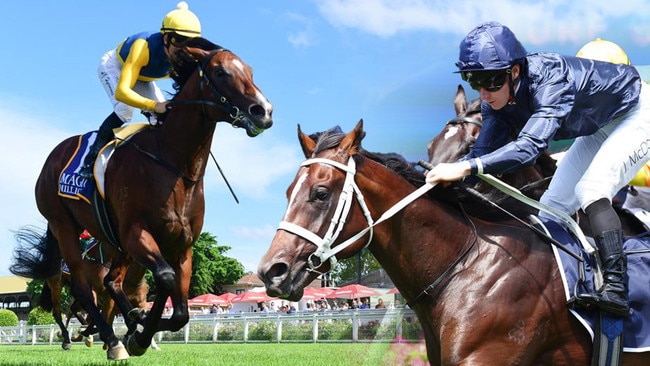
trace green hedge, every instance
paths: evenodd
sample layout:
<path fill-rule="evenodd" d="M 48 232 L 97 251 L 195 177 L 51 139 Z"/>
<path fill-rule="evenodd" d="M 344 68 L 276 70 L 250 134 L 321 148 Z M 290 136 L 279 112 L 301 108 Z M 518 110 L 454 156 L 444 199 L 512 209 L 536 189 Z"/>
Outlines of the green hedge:
<path fill-rule="evenodd" d="M 0 326 L 18 326 L 19 322 L 18 316 L 12 311 L 7 309 L 0 309 Z"/>
<path fill-rule="evenodd" d="M 27 320 L 27 325 L 47 325 L 56 323 L 51 313 L 42 309 L 41 307 L 37 307 L 32 309 L 28 315 Z"/>

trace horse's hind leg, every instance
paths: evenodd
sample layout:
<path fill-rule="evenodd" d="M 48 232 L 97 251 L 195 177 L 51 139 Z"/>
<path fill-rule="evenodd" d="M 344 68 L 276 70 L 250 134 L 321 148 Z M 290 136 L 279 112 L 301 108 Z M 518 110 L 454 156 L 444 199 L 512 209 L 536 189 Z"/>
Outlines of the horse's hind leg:
<path fill-rule="evenodd" d="M 71 350 L 71 342 L 67 326 L 68 325 L 63 323 L 61 311 L 61 296 L 62 286 L 60 273 L 55 276 L 47 280 L 45 284 L 44 284 L 42 296 L 48 296 L 49 292 L 49 299 L 51 302 L 51 311 L 54 319 L 60 329 L 61 336 L 63 337 L 62 348 L 64 350 Z M 41 305 L 42 303 L 48 299 L 43 299 Z"/>
<path fill-rule="evenodd" d="M 111 346 L 106 356 L 112 360 L 121 360 L 129 357 L 120 341 L 116 337 L 112 328 L 106 323 L 97 307 L 93 294 L 92 289 L 86 275 L 88 271 L 87 267 L 79 254 L 80 250 L 77 231 L 62 229 L 66 226 L 60 226 L 58 232 L 53 231 L 58 240 L 64 258 L 70 269 L 71 275 L 71 287 L 74 298 L 81 302 L 83 308 L 87 311 L 91 318 L 98 327 L 101 339 Z M 49 224 L 54 230 L 54 225 Z"/>

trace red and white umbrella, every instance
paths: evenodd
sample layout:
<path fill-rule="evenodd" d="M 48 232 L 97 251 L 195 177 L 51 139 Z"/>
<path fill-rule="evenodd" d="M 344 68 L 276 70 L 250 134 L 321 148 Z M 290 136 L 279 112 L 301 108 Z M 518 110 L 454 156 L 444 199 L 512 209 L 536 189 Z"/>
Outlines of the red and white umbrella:
<path fill-rule="evenodd" d="M 225 293 L 217 296 L 225 301 L 225 303 L 229 303 L 233 301 L 231 300 L 238 295 L 228 292 Z"/>
<path fill-rule="evenodd" d="M 330 298 L 335 298 L 356 299 L 366 297 L 375 296 L 379 296 L 383 294 L 371 288 L 362 285 L 356 284 L 352 284 L 340 288 L 334 291 L 325 297 Z"/>
<path fill-rule="evenodd" d="M 265 292 L 250 291 L 246 291 L 236 296 L 230 300 L 234 303 L 247 302 L 263 302 L 271 300 L 272 298 L 268 296 Z"/>
<path fill-rule="evenodd" d="M 397 294 L 401 292 L 395 287 L 393 288 L 392 288 L 385 294 Z"/>
<path fill-rule="evenodd" d="M 200 295 L 188 300 L 189 305 L 222 305 L 227 304 L 227 301 L 219 296 L 211 293 Z"/>
<path fill-rule="evenodd" d="M 304 300 L 316 300 L 320 299 L 325 298 L 335 290 L 330 288 L 307 287 L 304 290 L 304 291 L 303 295 L 301 299 Z"/>

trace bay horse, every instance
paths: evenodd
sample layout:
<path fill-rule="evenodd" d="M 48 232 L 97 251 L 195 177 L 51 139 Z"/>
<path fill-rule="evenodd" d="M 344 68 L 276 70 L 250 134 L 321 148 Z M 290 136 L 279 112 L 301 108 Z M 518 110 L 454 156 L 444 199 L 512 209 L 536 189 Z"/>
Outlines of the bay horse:
<path fill-rule="evenodd" d="M 454 162 L 469 153 L 482 129 L 481 100 L 478 98 L 468 102 L 464 88 L 459 84 L 454 99 L 456 116 L 446 123 L 442 131 L 432 138 L 426 147 L 430 164 L 434 164 Z M 547 188 L 556 169 L 556 159 L 546 151 L 536 161 L 534 165 L 522 168 L 514 172 L 501 175 L 499 178 L 508 184 L 518 189 L 525 195 L 538 201 Z M 499 191 L 487 183 L 481 181 L 473 188 L 482 193 L 489 199 L 501 205 L 519 215 L 526 214 L 537 214 L 536 210 L 527 206 L 523 206 L 515 200 Z M 646 232 L 644 223 L 631 213 L 615 205 L 615 209 L 623 225 L 623 231 L 626 236 L 634 236 Z M 584 213 L 581 209 L 576 216 L 576 220 L 586 235 L 591 236 L 591 228 Z"/>
<path fill-rule="evenodd" d="M 190 320 L 187 302 L 192 266 L 192 246 L 201 233 L 205 208 L 203 179 L 209 158 L 216 122 L 225 122 L 245 130 L 248 136 L 255 137 L 272 126 L 272 105 L 253 81 L 252 69 L 234 53 L 202 38 L 192 38 L 185 43 L 180 53 L 171 58 L 175 92 L 161 125 L 143 130 L 116 148 L 106 167 L 104 189 L 104 201 L 112 230 L 116 235 L 118 250 L 104 283 L 125 318 L 132 307 L 122 289 L 126 268 L 134 261 L 152 272 L 158 293 L 149 313 L 140 322 L 144 325 L 128 338 L 126 348 L 118 339 L 94 303 L 89 282 L 82 273 L 89 267 L 79 256 L 79 235 L 85 228 L 101 242 L 112 242 L 93 215 L 93 208 L 86 201 L 64 198 L 58 195 L 59 176 L 75 151 L 79 137 L 73 136 L 60 143 L 49 155 L 36 184 L 36 200 L 38 209 L 47 221 L 47 230 L 41 241 L 41 268 L 32 272 L 47 276 L 56 272 L 62 256 L 71 271 L 73 296 L 80 301 L 99 328 L 100 338 L 109 345 L 107 356 L 109 360 L 120 360 L 145 353 L 155 333 L 163 330 L 178 331 Z M 173 300 L 173 315 L 169 318 L 160 319 L 168 296 Z"/>
<path fill-rule="evenodd" d="M 349 134 L 325 133 L 316 141 L 297 128 L 300 144 L 306 158 L 287 190 L 288 205 L 278 230 L 258 267 L 258 276 L 264 281 L 268 295 L 294 301 L 300 299 L 306 286 L 319 275 L 332 269 L 333 259 L 350 258 L 367 245 L 417 315 L 423 329 L 429 362 L 433 365 L 589 365 L 592 347 L 590 335 L 568 311 L 560 272 L 555 262 L 552 248 L 530 229 L 515 221 L 492 222 L 467 216 L 454 199 L 449 188 L 426 186 L 422 172 L 396 156 L 366 152 L 362 147 L 363 125 L 360 121 Z M 648 365 L 650 361 L 649 353 L 627 353 L 622 356 L 623 366 Z M 380 218 L 404 198 L 424 189 L 430 192 L 419 196 L 378 224 Z"/>

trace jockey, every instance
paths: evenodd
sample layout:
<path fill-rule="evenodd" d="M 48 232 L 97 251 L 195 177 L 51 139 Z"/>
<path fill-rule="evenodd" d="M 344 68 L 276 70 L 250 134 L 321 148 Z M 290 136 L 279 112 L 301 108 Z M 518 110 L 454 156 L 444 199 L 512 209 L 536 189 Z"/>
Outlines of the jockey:
<path fill-rule="evenodd" d="M 98 70 L 98 76 L 113 106 L 113 111 L 100 126 L 94 143 L 85 159 L 80 175 L 90 179 L 93 175 L 93 165 L 99 151 L 114 136 L 113 129 L 121 126 L 126 122 L 130 122 L 135 108 L 160 114 L 165 113 L 167 104 L 160 90 L 154 81 L 160 79 L 169 77 L 171 66 L 169 58 L 179 50 L 187 39 L 201 36 L 201 26 L 198 17 L 189 10 L 186 2 L 180 1 L 175 10 L 170 11 L 163 20 L 160 31 L 142 32 L 131 36 L 122 41 L 115 50 L 110 50 L 102 57 Z M 150 123 L 157 124 L 156 115 L 152 114 Z"/>
<path fill-rule="evenodd" d="M 627 264 L 623 254 L 621 222 L 611 204 L 612 197 L 629 182 L 650 158 L 650 96 L 636 69 L 628 66 L 550 53 L 528 53 L 508 27 L 495 22 L 487 22 L 473 29 L 460 44 L 459 60 L 456 65 L 463 80 L 480 93 L 482 104 L 483 128 L 469 154 L 458 162 L 438 165 L 427 173 L 427 183 L 456 181 L 472 174 L 500 174 L 533 164 L 538 156 L 546 150 L 552 139 L 576 139 L 560 162 L 548 189 L 541 198 L 540 202 L 573 215 L 580 207 L 587 214 L 603 267 L 604 286 L 595 292 L 577 296 L 581 305 L 594 305 L 615 316 L 626 317 L 629 312 L 625 275 Z M 519 134 L 515 140 L 509 141 L 513 131 Z M 553 217 L 550 213 L 540 212 L 540 216 Z"/>

